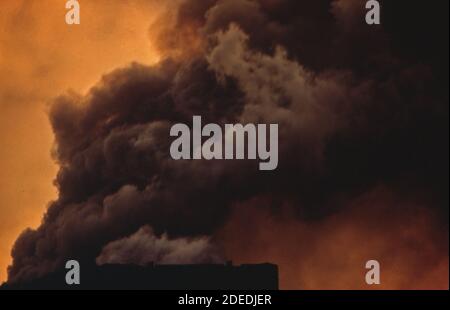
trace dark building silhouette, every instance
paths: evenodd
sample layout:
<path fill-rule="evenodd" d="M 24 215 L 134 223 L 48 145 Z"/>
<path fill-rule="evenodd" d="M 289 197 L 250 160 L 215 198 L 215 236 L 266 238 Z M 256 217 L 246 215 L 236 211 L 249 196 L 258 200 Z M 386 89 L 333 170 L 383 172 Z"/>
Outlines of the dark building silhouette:
<path fill-rule="evenodd" d="M 217 264 L 193 265 L 151 265 L 147 266 L 127 265 L 120 265 L 86 266 L 81 263 L 80 274 L 80 285 L 67 285 L 65 279 L 66 269 L 60 270 L 44 277 L 27 283 L 5 284 L 0 288 L 4 289 L 22 289 L 29 290 L 40 289 L 47 290 L 51 289 L 60 290 L 86 289 L 91 290 L 107 289 L 116 290 L 122 289 L 127 290 L 278 290 L 278 266 L 273 264 L 247 264 L 236 266 L 228 263 L 223 265 Z"/>

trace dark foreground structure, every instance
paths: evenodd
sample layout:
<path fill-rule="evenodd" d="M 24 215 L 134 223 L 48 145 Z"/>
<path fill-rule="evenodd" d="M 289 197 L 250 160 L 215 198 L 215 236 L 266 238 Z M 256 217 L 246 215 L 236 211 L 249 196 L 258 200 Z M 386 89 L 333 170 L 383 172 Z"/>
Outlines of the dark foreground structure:
<path fill-rule="evenodd" d="M 79 289 L 86 290 L 99 290 L 103 289 L 112 290 L 278 290 L 278 265 L 268 264 L 246 265 L 234 266 L 229 263 L 224 265 L 215 264 L 207 265 L 156 265 L 144 266 L 127 265 L 81 266 L 80 271 L 80 285 L 67 285 L 65 279 L 67 270 L 60 270 L 44 277 L 27 283 L 7 284 L 3 285 L 0 289 L 13 290 L 75 290 Z"/>

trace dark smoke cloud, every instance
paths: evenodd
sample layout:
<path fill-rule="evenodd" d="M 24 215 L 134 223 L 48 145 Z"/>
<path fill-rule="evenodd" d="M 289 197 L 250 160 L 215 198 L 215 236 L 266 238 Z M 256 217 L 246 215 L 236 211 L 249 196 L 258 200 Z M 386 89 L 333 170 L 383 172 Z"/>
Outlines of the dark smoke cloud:
<path fill-rule="evenodd" d="M 214 235 L 226 222 L 232 205 L 256 197 L 265 197 L 274 211 L 281 211 L 284 205 L 293 206 L 294 219 L 319 220 L 337 212 L 353 198 L 381 183 L 402 195 L 414 195 L 439 214 L 448 214 L 448 92 L 442 91 L 446 76 L 436 74 L 435 64 L 422 55 L 406 55 L 391 43 L 395 32 L 380 27 L 373 29 L 365 25 L 360 1 L 216 0 L 203 1 L 185 0 L 172 5 L 176 13 L 167 23 L 151 29 L 159 49 L 166 58 L 153 67 L 135 64 L 108 74 L 84 96 L 68 93 L 55 100 L 50 111 L 50 119 L 56 139 L 54 157 L 61 167 L 55 182 L 59 190 L 59 199 L 51 203 L 39 229 L 23 231 L 12 249 L 13 263 L 9 269 L 9 281 L 22 281 L 43 275 L 60 266 L 68 259 L 105 262 L 114 261 L 142 263 L 153 259 L 161 248 L 186 257 L 208 257 L 208 242 L 191 252 L 189 243 L 180 239 Z M 190 123 L 193 115 L 201 115 L 205 122 L 238 122 L 279 123 L 280 131 L 279 169 L 271 173 L 261 173 L 253 161 L 173 161 L 169 154 L 169 128 L 176 122 Z M 128 258 L 121 255 L 136 242 L 144 252 Z M 444 221 L 435 225 L 448 234 L 448 222 Z M 447 242 L 444 232 L 442 240 L 436 238 L 429 242 Z"/>

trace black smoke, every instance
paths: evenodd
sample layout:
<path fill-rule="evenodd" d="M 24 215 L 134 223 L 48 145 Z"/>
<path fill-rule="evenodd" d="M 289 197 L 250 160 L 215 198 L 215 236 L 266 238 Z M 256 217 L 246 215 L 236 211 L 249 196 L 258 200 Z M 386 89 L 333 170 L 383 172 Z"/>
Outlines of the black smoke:
<path fill-rule="evenodd" d="M 448 216 L 448 47 L 448 15 L 445 30 L 441 23 L 448 8 L 447 0 L 427 5 L 408 1 L 384 1 L 382 26 L 367 26 L 364 22 L 364 1 L 236 0 L 187 0 L 174 7 L 178 13 L 154 38 L 164 59 L 154 67 L 135 64 L 108 73 L 85 95 L 66 93 L 54 101 L 49 115 L 55 137 L 54 157 L 60 167 L 55 183 L 59 191 L 59 198 L 51 203 L 38 230 L 27 229 L 18 238 L 12 251 L 13 263 L 8 269 L 9 281 L 22 281 L 41 276 L 61 266 L 67 259 L 94 262 L 101 253 L 115 248 L 114 244 L 145 227 L 151 227 L 156 237 L 176 239 L 212 236 L 227 220 L 232 205 L 254 197 L 270 197 L 275 213 L 286 203 L 297 206 L 295 216 L 309 221 L 329 216 L 341 208 L 347 200 L 367 191 L 378 184 L 385 184 L 398 194 L 422 200 L 436 213 Z M 278 123 L 280 128 L 280 151 L 279 168 L 273 172 L 260 172 L 255 161 L 173 161 L 169 155 L 170 127 L 177 122 L 190 123 L 193 115 L 201 115 L 204 122 L 239 122 Z M 408 26 L 394 20 L 411 7 L 421 22 L 419 26 L 411 16 Z M 443 241 L 448 240 L 448 219 L 437 225 L 443 230 Z M 420 45 L 421 39 L 428 43 L 427 48 Z"/>

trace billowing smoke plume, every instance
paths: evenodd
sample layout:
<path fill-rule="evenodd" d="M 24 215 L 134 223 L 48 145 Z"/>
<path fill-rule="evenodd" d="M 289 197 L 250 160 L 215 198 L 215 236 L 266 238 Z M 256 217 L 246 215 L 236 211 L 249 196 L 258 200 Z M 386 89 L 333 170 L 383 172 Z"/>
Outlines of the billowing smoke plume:
<path fill-rule="evenodd" d="M 218 232 L 222 233 L 233 209 L 244 202 L 263 200 L 260 207 L 276 215 L 289 209 L 295 223 L 324 221 L 348 208 L 349 202 L 381 184 L 397 194 L 401 203 L 392 204 L 394 220 L 386 221 L 366 216 L 360 218 L 369 225 L 373 221 L 391 231 L 390 227 L 405 219 L 401 214 L 411 212 L 404 201 L 417 200 L 432 213 L 448 215 L 448 93 L 445 82 L 449 75 L 434 60 L 447 52 L 435 49 L 437 56 L 411 48 L 410 43 L 387 15 L 384 27 L 368 27 L 364 22 L 363 1 L 349 0 L 324 1 L 274 0 L 187 0 L 174 2 L 170 13 L 150 28 L 150 34 L 164 59 L 153 67 L 134 64 L 107 74 L 85 96 L 69 93 L 57 98 L 51 107 L 50 118 L 56 138 L 54 156 L 60 167 L 55 183 L 59 191 L 59 199 L 51 203 L 39 229 L 23 231 L 12 250 L 13 262 L 9 269 L 9 281 L 22 281 L 41 276 L 59 267 L 68 259 L 86 261 L 136 263 L 221 261 L 232 257 L 219 257 L 211 243 Z M 193 115 L 201 115 L 204 122 L 279 123 L 279 168 L 272 172 L 260 172 L 252 161 L 173 161 L 169 153 L 171 125 L 179 122 L 190 123 Z M 448 261 L 448 221 L 430 223 L 433 233 L 423 232 L 427 243 L 447 246 L 435 246 Z M 273 243 L 297 239 L 276 234 Z M 218 238 L 216 247 L 229 245 L 230 239 Z M 409 234 L 407 242 L 414 242 L 418 234 Z M 381 208 L 383 216 L 391 217 L 389 210 Z M 353 251 L 343 243 L 342 253 Z M 394 13 L 397 6 L 385 4 Z M 361 208 L 379 207 L 362 204 Z M 394 43 L 400 37 L 404 42 Z"/>

